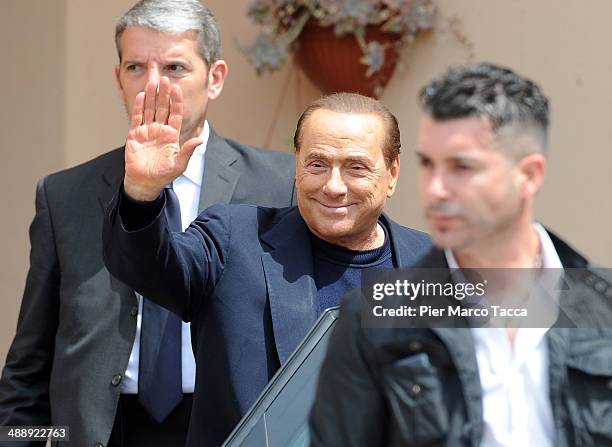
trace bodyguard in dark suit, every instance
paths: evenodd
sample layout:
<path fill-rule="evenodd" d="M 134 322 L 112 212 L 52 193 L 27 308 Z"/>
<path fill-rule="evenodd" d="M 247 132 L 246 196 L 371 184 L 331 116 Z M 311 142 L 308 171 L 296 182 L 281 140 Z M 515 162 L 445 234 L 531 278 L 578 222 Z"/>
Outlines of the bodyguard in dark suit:
<path fill-rule="evenodd" d="M 166 416 L 155 413 L 163 422 L 156 421 L 140 403 L 138 377 L 156 370 L 139 364 L 143 338 L 140 332 L 148 322 L 139 307 L 146 307 L 130 287 L 110 276 L 103 264 L 101 236 L 104 208 L 110 201 L 124 177 L 124 148 L 119 148 L 84 164 L 46 177 L 37 186 L 36 215 L 30 229 L 31 247 L 30 266 L 15 337 L 8 354 L 0 383 L 0 425 L 64 425 L 70 428 L 70 446 L 136 445 L 184 445 L 191 406 L 190 381 L 193 385 L 194 373 L 180 367 L 189 359 L 182 358 L 169 368 L 188 386 L 181 400 L 181 381 L 178 390 L 180 402 Z M 289 206 L 292 202 L 295 163 L 292 155 L 252 148 L 218 136 L 205 120 L 207 101 L 220 95 L 227 68 L 219 54 L 218 31 L 214 16 L 195 0 L 141 2 L 120 19 L 117 28 L 117 41 L 120 59 L 116 72 L 120 94 L 130 112 L 138 90 L 143 90 L 147 81 L 165 76 L 165 82 L 182 86 L 184 97 L 184 122 L 182 139 L 207 135 L 190 162 L 196 161 L 201 170 L 187 178 L 184 174 L 179 180 L 187 183 L 196 214 L 214 203 L 251 203 L 266 206 Z M 188 335 L 181 343 L 191 351 Z M 185 193 L 175 184 L 178 196 Z M 19 442 L 21 446 L 38 444 Z M 131 389 L 125 385 L 131 379 Z"/>
<path fill-rule="evenodd" d="M 482 301 L 463 304 L 463 296 L 449 294 L 447 301 L 453 308 L 494 310 L 495 304 L 525 312 L 526 319 L 470 318 L 446 314 L 437 319 L 385 318 L 369 325 L 363 322 L 371 310 L 361 294 L 353 294 L 344 301 L 320 375 L 316 399 L 311 414 L 311 446 L 416 447 L 612 446 L 612 274 L 591 264 L 567 244 L 534 220 L 534 200 L 545 176 L 548 124 L 548 100 L 534 82 L 504 67 L 484 63 L 452 68 L 429 83 L 421 92 L 422 117 L 417 140 L 420 197 L 435 246 L 404 277 L 417 284 L 427 275 L 449 286 L 465 286 L 465 269 L 494 280 L 485 285 Z M 439 295 L 423 297 L 422 304 L 441 302 Z M 397 300 L 398 305 L 410 305 L 410 298 Z"/>
<path fill-rule="evenodd" d="M 108 211 L 104 227 L 104 260 L 112 274 L 192 324 L 193 345 L 198 367 L 188 446 L 220 445 L 277 370 L 283 364 L 324 309 L 338 304 L 346 291 L 359 287 L 363 270 L 411 265 L 429 246 L 429 239 L 425 234 L 399 226 L 381 212 L 387 198 L 393 194 L 399 174 L 399 130 L 395 117 L 378 101 L 355 94 L 336 94 L 311 103 L 299 120 L 295 137 L 297 208 L 271 208 L 242 205 L 215 205 L 199 216 L 183 234 L 170 231 L 173 191 L 163 187 L 183 168 L 183 159 L 189 156 L 189 141 L 180 148 L 177 138 L 180 120 L 180 106 L 172 109 L 166 125 L 161 127 L 157 138 L 151 138 L 149 129 L 158 125 L 150 121 L 146 99 L 139 95 L 127 143 L 126 172 L 123 184 Z M 174 141 L 172 153 L 162 157 L 163 142 Z M 170 92 L 172 104 L 180 103 L 180 90 Z M 155 86 L 147 86 L 146 96 L 155 94 Z M 158 98 L 167 94 L 161 84 Z"/>

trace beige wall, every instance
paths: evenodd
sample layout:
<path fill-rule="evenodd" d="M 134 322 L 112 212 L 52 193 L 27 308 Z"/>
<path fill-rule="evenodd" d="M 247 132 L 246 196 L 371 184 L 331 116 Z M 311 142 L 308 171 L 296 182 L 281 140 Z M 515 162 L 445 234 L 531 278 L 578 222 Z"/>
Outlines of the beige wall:
<path fill-rule="evenodd" d="M 612 29 L 607 22 L 612 13 L 612 3 L 606 0 L 537 0 L 438 0 L 441 14 L 437 31 L 403 52 L 406 67 L 396 73 L 382 98 L 400 119 L 404 145 L 402 176 L 398 193 L 389 206 L 390 215 L 407 225 L 424 228 L 415 200 L 413 142 L 418 113 L 414 102 L 418 88 L 449 64 L 467 62 L 470 53 L 449 29 L 448 19 L 458 16 L 464 35 L 472 42 L 475 60 L 488 60 L 509 65 L 539 81 L 552 99 L 552 131 L 549 175 L 539 203 L 538 217 L 597 262 L 612 266 L 612 233 L 608 229 L 612 216 L 609 194 L 612 184 L 608 171 L 612 163 L 612 127 L 607 124 L 612 96 L 610 50 Z M 27 226 L 33 215 L 34 180 L 48 172 L 73 165 L 120 145 L 125 137 L 125 116 L 114 90 L 112 68 L 116 61 L 113 44 L 113 22 L 133 2 L 129 0 L 0 0 L 4 69 L 0 71 L 5 101 L 0 115 L 1 191 L 4 206 L 0 273 L 4 300 L 0 323 L 0 358 L 4 358 L 14 327 L 27 267 Z M 286 150 L 298 114 L 318 93 L 296 70 L 287 69 L 276 75 L 258 78 L 237 49 L 234 42 L 248 43 L 256 31 L 243 14 L 249 0 L 208 0 L 208 4 L 218 17 L 223 33 L 224 55 L 231 69 L 223 96 L 213 104 L 208 117 L 218 131 L 243 142 Z M 271 121 L 278 104 L 278 120 L 269 137 Z M 286 95 L 280 94 L 287 81 Z"/>
<path fill-rule="evenodd" d="M 2 302 L 0 316 L 0 358 L 2 363 L 15 327 L 28 261 L 28 245 L 27 229 L 34 212 L 34 195 L 36 180 L 48 172 L 65 167 L 64 138 L 65 106 L 64 69 L 66 59 L 65 36 L 65 26 L 66 18 L 64 1 L 32 0 L 0 0 L 0 41 L 2 45 L 2 68 L 0 72 L 0 85 L 2 89 L 2 106 L 0 112 L 0 200 L 2 206 L 1 230 L 0 283 Z"/>
<path fill-rule="evenodd" d="M 606 16 L 612 12 L 612 3 L 605 0 L 589 1 L 522 0 L 518 1 L 497 0 L 438 1 L 443 16 L 448 19 L 454 16 L 461 18 L 463 32 L 473 44 L 475 60 L 487 60 L 508 65 L 538 81 L 551 99 L 552 117 L 549 173 L 538 204 L 537 217 L 595 261 L 612 267 L 612 234 L 609 230 L 612 208 L 609 196 L 612 189 L 612 182 L 609 170 L 612 160 L 609 102 L 612 98 L 612 69 L 609 46 L 612 39 L 612 29 L 607 25 Z M 409 66 L 405 72 L 396 74 L 382 99 L 395 111 L 400 121 L 405 152 L 400 188 L 390 207 L 391 214 L 403 223 L 421 226 L 414 188 L 414 159 L 410 151 L 414 141 L 415 124 L 418 115 L 414 99 L 419 88 L 434 74 L 450 64 L 466 61 L 469 53 L 449 32 L 441 32 L 421 40 L 404 54 Z"/>

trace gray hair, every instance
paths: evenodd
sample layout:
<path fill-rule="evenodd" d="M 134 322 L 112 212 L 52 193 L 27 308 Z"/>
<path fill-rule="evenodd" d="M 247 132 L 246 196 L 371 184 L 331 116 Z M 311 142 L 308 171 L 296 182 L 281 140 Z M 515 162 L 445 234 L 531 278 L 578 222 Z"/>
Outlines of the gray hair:
<path fill-rule="evenodd" d="M 209 67 L 221 57 L 219 28 L 216 19 L 209 9 L 197 0 L 142 0 L 137 3 L 118 20 L 115 31 L 115 41 L 119 58 L 121 61 L 120 37 L 127 27 L 140 26 L 164 33 L 178 33 L 190 30 L 197 32 L 198 36 L 198 47 L 200 55 Z"/>

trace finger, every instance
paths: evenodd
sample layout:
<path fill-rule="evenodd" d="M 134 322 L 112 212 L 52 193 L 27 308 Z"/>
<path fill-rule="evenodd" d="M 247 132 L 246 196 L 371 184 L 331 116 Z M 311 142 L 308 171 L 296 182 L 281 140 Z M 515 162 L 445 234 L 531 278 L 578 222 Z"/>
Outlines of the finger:
<path fill-rule="evenodd" d="M 186 142 L 185 142 L 180 151 L 180 153 L 181 157 L 185 157 L 189 159 L 196 148 L 198 146 L 202 144 L 203 144 L 203 140 L 199 137 L 194 137 L 196 138 L 192 138 Z"/>
<path fill-rule="evenodd" d="M 183 104 L 182 93 L 181 89 L 178 85 L 174 84 L 171 89 L 170 96 L 170 110 L 168 120 L 168 124 L 173 128 L 180 132 L 183 116 Z"/>
<path fill-rule="evenodd" d="M 187 168 L 188 162 L 194 151 L 199 145 L 203 144 L 203 140 L 198 137 L 189 140 L 181 147 L 179 152 L 177 155 L 177 164 L 183 167 L 183 170 Z"/>
<path fill-rule="evenodd" d="M 161 77 L 159 85 L 159 93 L 157 99 L 155 114 L 155 122 L 162 124 L 166 124 L 168 119 L 169 114 L 170 102 L 170 91 L 171 87 L 170 82 L 168 78 L 164 76 L 165 77 Z"/>
<path fill-rule="evenodd" d="M 136 97 L 133 105 L 131 118 L 130 123 L 130 129 L 134 129 L 142 124 L 144 103 L 145 93 L 143 92 L 139 92 Z"/>
<path fill-rule="evenodd" d="M 145 92 L 144 113 L 144 117 L 143 124 L 149 124 L 154 121 L 155 113 L 155 109 L 157 88 L 157 84 L 155 81 L 151 81 L 146 84 Z"/>

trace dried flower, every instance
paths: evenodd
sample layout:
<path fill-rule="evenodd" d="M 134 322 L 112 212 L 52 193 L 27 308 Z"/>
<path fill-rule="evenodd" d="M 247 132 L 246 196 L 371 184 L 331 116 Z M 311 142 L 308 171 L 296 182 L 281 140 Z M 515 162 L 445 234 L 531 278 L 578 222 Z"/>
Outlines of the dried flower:
<path fill-rule="evenodd" d="M 243 53 L 254 67 L 259 75 L 278 70 L 283 66 L 287 58 L 287 49 L 280 41 L 272 39 L 270 34 L 260 33 L 252 47 L 246 48 L 241 48 Z"/>
<path fill-rule="evenodd" d="M 364 64 L 368 66 L 368 68 L 366 72 L 366 76 L 369 77 L 373 74 L 378 71 L 383 67 L 385 60 L 385 47 L 376 41 L 372 41 L 367 44 L 365 49 L 364 54 L 360 60 Z"/>
<path fill-rule="evenodd" d="M 259 74 L 280 69 L 285 63 L 293 41 L 298 38 L 308 20 L 313 19 L 323 26 L 333 26 L 336 35 L 353 34 L 359 40 L 364 56 L 359 60 L 368 66 L 367 77 L 380 70 L 384 64 L 384 46 L 374 40 L 364 44 L 363 37 L 365 28 L 370 25 L 380 26 L 383 31 L 398 34 L 403 42 L 411 42 L 419 31 L 429 29 L 433 26 L 436 10 L 433 0 L 251 0 L 247 14 L 256 23 L 264 27 L 263 31 L 257 36 L 252 46 L 242 50 Z"/>

